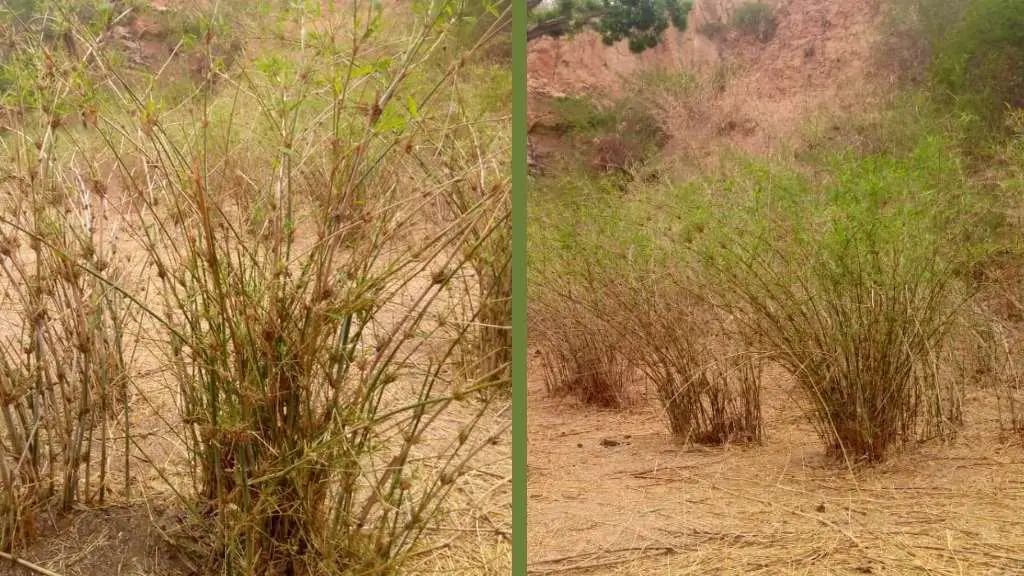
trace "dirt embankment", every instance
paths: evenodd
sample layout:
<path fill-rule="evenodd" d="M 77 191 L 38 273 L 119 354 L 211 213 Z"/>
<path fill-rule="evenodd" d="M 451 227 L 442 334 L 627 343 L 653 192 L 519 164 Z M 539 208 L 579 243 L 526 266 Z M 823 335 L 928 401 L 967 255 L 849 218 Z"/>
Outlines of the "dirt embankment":
<path fill-rule="evenodd" d="M 600 103 L 630 97 L 629 78 L 645 70 L 695 75 L 703 87 L 697 92 L 659 102 L 660 115 L 672 139 L 665 151 L 666 156 L 709 156 L 725 147 L 735 146 L 748 153 L 771 154 L 793 140 L 794 132 L 804 126 L 804 120 L 818 113 L 860 107 L 884 93 L 893 81 L 891 73 L 878 67 L 877 42 L 884 15 L 879 0 L 769 0 L 775 20 L 774 31 L 762 40 L 733 26 L 733 17 L 742 0 L 696 0 L 686 31 L 670 29 L 657 47 L 639 55 L 631 54 L 624 43 L 606 47 L 595 33 L 584 33 L 570 39 L 540 38 L 528 47 L 528 85 L 531 126 L 542 126 L 548 119 L 546 102 L 555 97 L 587 95 Z"/>

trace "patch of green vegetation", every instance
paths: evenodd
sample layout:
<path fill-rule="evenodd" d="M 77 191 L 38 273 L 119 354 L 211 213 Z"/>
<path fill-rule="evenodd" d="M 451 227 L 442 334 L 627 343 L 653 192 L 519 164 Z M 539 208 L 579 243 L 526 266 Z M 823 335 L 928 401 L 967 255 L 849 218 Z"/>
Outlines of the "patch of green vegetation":
<path fill-rule="evenodd" d="M 465 82 L 474 89 L 466 91 L 472 98 L 472 105 L 475 109 L 483 111 L 505 112 L 512 93 L 512 80 L 508 72 L 507 65 L 498 63 L 485 64 L 475 67 L 466 74 Z"/>
<path fill-rule="evenodd" d="M 1007 107 L 1024 107 L 1024 0 L 971 0 L 958 23 L 939 41 L 932 70 L 932 77 L 939 93 L 949 95 L 952 105 L 963 115 L 973 117 L 975 126 L 973 136 L 980 140 L 985 139 L 983 132 L 994 131 L 1001 136 L 1008 134 L 1001 121 Z"/>
<path fill-rule="evenodd" d="M 622 98 L 609 106 L 600 106 L 588 97 L 565 97 L 553 100 L 550 105 L 556 118 L 553 126 L 567 138 L 572 150 L 572 156 L 562 156 L 558 161 L 572 171 L 589 164 L 600 165 L 602 156 L 601 143 L 605 142 L 612 151 L 606 153 L 616 158 L 606 158 L 613 165 L 643 163 L 667 143 L 668 137 L 659 114 L 650 98 Z M 588 160 L 588 151 L 594 155 Z"/>
<path fill-rule="evenodd" d="M 607 46 L 625 39 L 630 50 L 635 53 L 640 53 L 657 45 L 661 40 L 663 33 L 671 26 L 679 30 L 685 30 L 693 2 L 689 0 L 557 0 L 550 8 L 531 12 L 532 25 L 527 33 L 527 41 L 546 36 L 556 37 L 573 34 L 584 29 L 591 29 L 599 34 Z"/>
<path fill-rule="evenodd" d="M 40 0 L 7 0 L 0 8 L 0 15 L 6 14 L 8 17 L 12 17 L 20 19 L 26 18 L 36 13 L 41 3 Z"/>
<path fill-rule="evenodd" d="M 766 42 L 772 38 L 776 30 L 778 23 L 773 8 L 769 4 L 762 2 L 746 1 L 737 8 L 730 21 L 731 26 L 742 32 L 753 36 L 762 42 Z"/>
<path fill-rule="evenodd" d="M 647 102 L 653 107 L 657 107 L 661 102 L 685 99 L 695 93 L 700 87 L 700 82 L 696 75 L 684 69 L 659 67 L 657 68 L 643 69 L 627 79 L 627 86 L 630 92 L 636 100 Z"/>
<path fill-rule="evenodd" d="M 955 392 L 924 371 L 912 377 L 888 371 L 896 364 L 910 366 L 944 345 L 944 334 L 964 297 L 982 288 L 978 272 L 1015 249 L 1014 233 L 1007 218 L 1008 195 L 973 181 L 961 150 L 964 134 L 940 122 L 942 110 L 922 96 L 909 97 L 860 126 L 847 126 L 837 141 L 825 141 L 799 165 L 741 156 L 728 161 L 720 172 L 677 182 L 629 184 L 624 195 L 611 179 L 574 176 L 543 182 L 530 192 L 531 294 L 542 310 L 558 310 L 560 297 L 549 288 L 560 285 L 577 300 L 593 293 L 590 309 L 607 327 L 622 323 L 625 312 L 599 301 L 624 283 L 643 294 L 636 305 L 670 310 L 673 304 L 662 300 L 674 285 L 735 313 L 743 326 L 737 328 L 750 346 L 770 351 L 796 371 L 808 391 L 809 411 L 829 452 L 837 455 L 845 445 L 858 457 L 881 460 L 898 444 L 943 423 L 931 419 L 936 413 L 955 420 Z M 901 406 L 893 411 L 843 412 L 850 403 L 873 403 L 888 392 L 869 383 L 899 380 Z M 876 334 L 887 334 L 905 348 L 893 352 Z M 917 412 L 914 401 L 928 394 L 930 413 Z M 828 413 L 844 422 L 841 434 L 828 428 Z M 864 372 L 847 371 L 859 361 Z"/>
<path fill-rule="evenodd" d="M 570 132 L 587 132 L 608 127 L 614 125 L 615 119 L 613 115 L 596 104 L 590 97 L 582 96 L 566 96 L 553 99 L 550 103 L 551 109 L 558 119 L 558 123 Z"/>
<path fill-rule="evenodd" d="M 729 30 L 729 26 L 722 22 L 715 21 L 702 24 L 698 29 L 698 33 L 714 41 L 725 38 Z"/>

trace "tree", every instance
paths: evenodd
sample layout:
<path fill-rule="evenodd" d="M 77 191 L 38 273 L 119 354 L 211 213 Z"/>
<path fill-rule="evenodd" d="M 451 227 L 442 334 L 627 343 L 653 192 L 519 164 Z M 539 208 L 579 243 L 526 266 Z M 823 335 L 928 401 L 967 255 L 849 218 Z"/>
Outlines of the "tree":
<path fill-rule="evenodd" d="M 680 30 L 685 30 L 689 12 L 692 6 L 692 0 L 556 0 L 553 7 L 534 12 L 544 0 L 527 0 L 527 7 L 535 21 L 527 33 L 528 42 L 544 36 L 557 37 L 572 34 L 584 29 L 592 29 L 600 34 L 604 43 L 610 45 L 626 38 L 630 50 L 637 54 L 657 45 L 666 29 L 671 25 Z"/>

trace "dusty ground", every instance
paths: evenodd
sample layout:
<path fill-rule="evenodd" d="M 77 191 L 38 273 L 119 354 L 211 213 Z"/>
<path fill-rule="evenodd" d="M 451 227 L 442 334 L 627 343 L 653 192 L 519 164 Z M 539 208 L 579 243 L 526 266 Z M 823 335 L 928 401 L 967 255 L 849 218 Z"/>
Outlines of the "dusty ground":
<path fill-rule="evenodd" d="M 635 406 L 625 411 L 600 411 L 546 396 L 539 368 L 533 366 L 529 394 L 529 553 L 531 574 L 909 574 L 966 575 L 1022 573 L 1024 567 L 1024 452 L 1019 442 L 1000 433 L 994 399 L 987 391 L 970 391 L 965 403 L 966 425 L 952 444 L 935 442 L 917 446 L 884 465 L 854 472 L 825 458 L 810 425 L 790 399 L 788 377 L 779 370 L 766 372 L 765 412 L 767 437 L 761 446 L 688 449 L 677 444 L 669 434 L 652 391 L 637 388 Z"/>

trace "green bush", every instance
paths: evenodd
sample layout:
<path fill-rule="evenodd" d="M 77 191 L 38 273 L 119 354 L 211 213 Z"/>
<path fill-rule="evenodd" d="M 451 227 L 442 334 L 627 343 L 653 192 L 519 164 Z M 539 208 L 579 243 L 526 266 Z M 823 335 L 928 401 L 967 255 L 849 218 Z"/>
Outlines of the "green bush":
<path fill-rule="evenodd" d="M 961 114 L 969 114 L 977 117 L 975 137 L 984 140 L 987 132 L 1007 133 L 1001 121 L 1007 106 L 1024 107 L 1024 0 L 973 0 L 967 7 L 959 23 L 939 41 L 932 71 L 933 79 L 940 92 L 950 95 Z"/>
<path fill-rule="evenodd" d="M 592 168 L 611 167 L 622 168 L 643 162 L 667 143 L 668 136 L 655 105 L 649 98 L 622 99 L 609 106 L 601 106 L 586 97 L 564 97 L 553 100 L 551 104 L 556 120 L 554 126 L 568 141 L 575 154 L 560 158 L 558 162 L 570 170 L 576 170 L 588 165 Z M 656 90 L 677 92 L 690 89 L 685 76 L 651 75 L 635 80 Z"/>
<path fill-rule="evenodd" d="M 733 27 L 745 33 L 755 37 L 762 42 L 768 42 L 773 36 L 777 27 L 777 20 L 772 7 L 766 3 L 747 1 L 740 5 L 730 20 Z"/>
<path fill-rule="evenodd" d="M 986 211 L 975 203 L 975 192 L 965 180 L 957 156 L 944 139 L 925 137 L 908 153 L 865 155 L 842 152 L 822 161 L 825 174 L 811 178 L 763 165 L 741 165 L 730 178 L 711 182 L 717 193 L 737 204 L 716 213 L 716 223 L 698 244 L 703 262 L 695 276 L 703 279 L 706 292 L 733 312 L 752 346 L 767 351 L 794 375 L 807 404 L 807 410 L 829 454 L 854 460 L 880 461 L 905 442 L 948 430 L 959 418 L 959 390 L 936 369 L 954 313 L 970 279 L 958 273 L 988 255 L 996 230 L 981 220 Z"/>
<path fill-rule="evenodd" d="M 607 129 L 614 126 L 615 120 L 614 116 L 596 104 L 591 98 L 584 96 L 565 96 L 553 99 L 550 103 L 553 112 L 558 119 L 558 125 L 568 132 L 585 133 L 589 131 Z"/>

